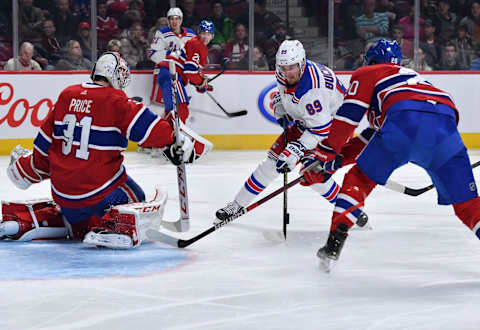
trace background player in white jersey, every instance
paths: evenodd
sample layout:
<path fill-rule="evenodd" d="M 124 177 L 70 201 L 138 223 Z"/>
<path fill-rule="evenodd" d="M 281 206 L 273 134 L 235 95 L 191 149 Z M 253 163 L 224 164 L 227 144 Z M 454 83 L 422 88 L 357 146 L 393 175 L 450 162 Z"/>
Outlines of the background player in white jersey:
<path fill-rule="evenodd" d="M 167 52 L 174 52 L 182 50 L 185 43 L 196 35 L 192 29 L 183 27 L 181 26 L 183 18 L 183 14 L 180 8 L 174 7 L 169 9 L 167 13 L 168 27 L 160 28 L 155 34 L 150 47 L 150 60 L 156 64 L 154 71 L 153 83 L 151 97 L 150 96 L 152 110 L 158 114 L 163 115 L 163 107 L 158 107 L 163 104 L 161 94 L 159 92 L 160 88 L 157 82 L 157 78 L 159 71 L 159 63 L 163 61 L 166 58 Z"/>
<path fill-rule="evenodd" d="M 266 159 L 262 161 L 246 181 L 232 202 L 216 212 L 217 222 L 226 219 L 246 206 L 284 171 L 292 171 L 308 149 L 314 149 L 318 142 L 327 136 L 331 125 L 333 115 L 342 102 L 346 90 L 331 69 L 306 59 L 303 46 L 299 40 L 286 40 L 281 44 L 276 55 L 276 73 L 278 92 L 273 99 L 273 104 L 276 119 L 284 128 L 286 123 L 295 122 L 287 128 L 287 143 L 285 147 L 283 135 L 279 136 L 269 151 Z M 334 203 L 340 189 L 329 173 L 316 173 L 310 172 L 302 184 L 311 187 L 331 203 Z"/>

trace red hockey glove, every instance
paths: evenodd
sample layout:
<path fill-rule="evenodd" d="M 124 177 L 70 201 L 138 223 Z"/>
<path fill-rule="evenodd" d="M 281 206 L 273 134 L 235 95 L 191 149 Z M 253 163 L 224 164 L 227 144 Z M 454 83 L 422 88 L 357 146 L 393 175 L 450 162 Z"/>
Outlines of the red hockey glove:
<path fill-rule="evenodd" d="M 197 92 L 201 93 L 205 93 L 207 91 L 211 92 L 212 90 L 213 92 L 213 86 L 208 84 L 208 79 L 207 77 L 202 75 L 202 81 L 200 84 L 196 85 Z"/>
<path fill-rule="evenodd" d="M 303 173 L 303 177 L 300 183 L 303 186 L 309 186 L 313 184 L 322 183 L 326 182 L 332 175 L 332 174 L 322 171 L 318 171 L 318 169 L 314 168 Z"/>
<path fill-rule="evenodd" d="M 307 167 L 316 161 L 319 163 L 318 167 L 320 167 L 325 171 L 329 173 L 334 173 L 338 169 L 342 167 L 343 156 L 339 154 L 336 154 L 334 150 L 324 141 L 318 144 L 315 150 L 309 152 L 307 156 L 303 158 L 302 162 L 304 165 L 304 167 Z"/>

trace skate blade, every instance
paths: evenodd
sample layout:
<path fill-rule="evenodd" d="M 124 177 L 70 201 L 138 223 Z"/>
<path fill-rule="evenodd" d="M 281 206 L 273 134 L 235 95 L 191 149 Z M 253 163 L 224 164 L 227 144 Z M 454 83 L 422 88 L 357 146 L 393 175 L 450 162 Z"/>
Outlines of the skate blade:
<path fill-rule="evenodd" d="M 363 227 L 357 225 L 353 226 L 350 230 L 359 231 L 366 231 L 373 230 L 373 228 L 368 221 Z"/>
<path fill-rule="evenodd" d="M 120 234 L 99 234 L 92 232 L 88 232 L 84 238 L 83 243 L 87 245 L 100 247 L 104 247 L 112 249 L 128 249 L 132 247 L 132 241 L 130 237 L 126 235 Z"/>
<path fill-rule="evenodd" d="M 317 257 L 319 258 L 319 269 L 324 272 L 326 273 L 330 273 L 333 269 L 336 264 L 336 259 L 329 258 L 327 255 L 321 253 L 317 253 Z"/>

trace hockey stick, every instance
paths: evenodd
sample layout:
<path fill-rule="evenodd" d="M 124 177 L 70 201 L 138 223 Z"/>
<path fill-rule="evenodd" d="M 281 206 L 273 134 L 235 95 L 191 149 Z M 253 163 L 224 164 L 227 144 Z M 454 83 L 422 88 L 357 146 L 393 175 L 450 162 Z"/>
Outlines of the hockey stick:
<path fill-rule="evenodd" d="M 226 64 L 231 60 L 228 58 L 224 58 L 222 62 L 222 67 L 221 71 L 211 78 L 208 78 L 208 83 L 212 82 L 214 80 L 224 73 L 226 68 Z"/>
<path fill-rule="evenodd" d="M 186 177 L 186 171 L 182 156 L 180 160 L 181 164 L 177 166 L 177 179 L 179 196 L 180 218 L 174 222 L 162 221 L 162 225 L 166 228 L 173 231 L 180 232 L 188 231 L 190 227 L 188 195 Z M 174 113 L 175 117 L 175 129 L 176 145 L 180 148 L 182 144 L 179 133 L 180 122 L 176 86 L 176 73 L 175 64 L 173 61 L 169 61 L 169 68 L 172 84 L 172 98 L 175 105 Z"/>
<path fill-rule="evenodd" d="M 289 215 L 287 207 L 287 190 L 284 190 L 283 195 L 283 234 L 285 241 L 287 237 L 287 226 L 289 223 Z M 288 139 L 287 138 L 288 124 L 284 119 L 283 123 L 283 127 L 284 131 L 283 135 L 284 144 L 284 148 L 288 147 L 287 146 Z M 288 181 L 288 174 L 286 170 L 285 170 L 283 174 L 283 184 L 284 188 L 287 185 Z"/>
<path fill-rule="evenodd" d="M 274 197 L 280 194 L 284 191 L 296 185 L 303 179 L 303 174 L 294 180 L 276 190 L 258 201 L 252 204 L 245 208 L 240 212 L 235 214 L 219 223 L 218 223 L 204 231 L 193 237 L 189 239 L 182 239 L 176 238 L 167 234 L 151 229 L 147 230 L 146 234 L 150 240 L 162 242 L 170 245 L 175 247 L 184 248 L 188 246 L 222 227 L 232 221 L 247 213 L 268 201 Z M 312 168 L 317 165 L 317 162 L 315 161 L 304 170 L 306 171 Z"/>
<path fill-rule="evenodd" d="M 206 93 L 215 104 L 230 118 L 242 116 L 247 114 L 247 110 L 243 109 L 238 111 L 233 112 L 229 112 L 226 110 L 224 108 L 207 90 Z"/>
<path fill-rule="evenodd" d="M 432 184 L 428 186 L 421 188 L 416 189 L 405 186 L 392 180 L 387 180 L 386 184 L 384 186 L 389 189 L 402 193 L 407 195 L 416 197 L 434 188 L 434 185 Z M 471 164 L 472 169 L 477 167 L 480 166 L 480 161 L 476 161 L 478 162 Z"/>

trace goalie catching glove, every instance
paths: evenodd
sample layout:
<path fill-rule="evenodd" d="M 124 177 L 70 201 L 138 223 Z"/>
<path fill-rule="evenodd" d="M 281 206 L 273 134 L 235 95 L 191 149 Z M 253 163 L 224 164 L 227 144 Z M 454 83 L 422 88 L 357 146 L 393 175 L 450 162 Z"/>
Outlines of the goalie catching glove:
<path fill-rule="evenodd" d="M 179 131 L 180 145 L 175 142 L 165 147 L 163 153 L 176 167 L 182 163 L 191 163 L 207 154 L 213 147 L 212 143 L 199 135 L 188 127 L 182 123 L 180 123 Z"/>

